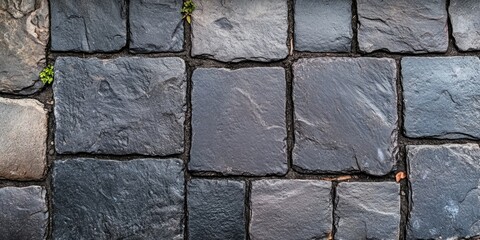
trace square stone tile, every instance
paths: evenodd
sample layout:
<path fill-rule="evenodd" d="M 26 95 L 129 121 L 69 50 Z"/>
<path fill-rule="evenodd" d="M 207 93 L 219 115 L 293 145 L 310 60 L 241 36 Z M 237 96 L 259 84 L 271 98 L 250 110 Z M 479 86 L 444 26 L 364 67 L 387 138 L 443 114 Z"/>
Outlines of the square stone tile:
<path fill-rule="evenodd" d="M 449 10 L 450 18 L 452 25 L 452 33 L 455 40 L 455 43 L 458 48 L 463 51 L 469 51 L 480 50 L 480 18 L 478 17 L 480 10 L 480 1 L 474 0 L 450 0 Z"/>

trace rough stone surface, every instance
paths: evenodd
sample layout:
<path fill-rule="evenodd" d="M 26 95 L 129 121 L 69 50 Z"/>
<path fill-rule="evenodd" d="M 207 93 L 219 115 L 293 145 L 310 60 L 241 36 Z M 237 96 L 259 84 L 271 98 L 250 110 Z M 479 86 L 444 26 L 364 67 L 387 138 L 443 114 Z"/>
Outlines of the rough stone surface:
<path fill-rule="evenodd" d="M 260 1 L 242 0 L 196 0 L 195 3 L 197 7 L 193 14 L 192 29 L 193 33 L 192 44 L 192 55 L 195 56 L 201 55 L 218 60 L 227 62 L 228 61 L 236 62 L 244 60 L 266 61 L 270 61 L 282 59 L 286 57 L 288 53 L 287 45 L 288 13 L 286 0 L 264 0 Z"/>
<path fill-rule="evenodd" d="M 31 0 L 27 1 L 15 0 L 0 1 L 0 92 L 19 94 L 30 94 L 39 90 L 43 85 L 39 80 L 38 74 L 45 65 L 45 49 L 48 41 L 49 33 L 49 21 L 48 4 L 47 0 Z"/>
<path fill-rule="evenodd" d="M 182 0 L 132 0 L 129 5 L 130 37 L 130 51 L 143 53 L 146 52 L 177 52 L 183 50 L 184 31 L 181 9 L 183 2 Z"/>
<path fill-rule="evenodd" d="M 295 34 L 295 49 L 300 51 L 321 52 L 346 52 L 350 50 L 353 33 L 351 24 L 352 14 L 352 0 L 295 0 L 295 24 L 294 28 Z"/>
<path fill-rule="evenodd" d="M 47 205 L 45 201 L 45 197 L 46 191 L 42 187 L 36 186 L 23 187 L 25 188 L 9 187 L 0 188 L 0 235 L 1 239 L 9 240 L 10 239 L 46 239 L 48 220 L 48 212 Z"/>
<path fill-rule="evenodd" d="M 286 240 L 295 239 L 326 239 L 329 234 L 332 230 L 332 216 L 331 183 L 325 181 L 303 180 L 260 180 L 252 182 L 251 205 L 250 236 L 252 240 L 260 239 L 265 240 L 275 240 L 282 239 Z"/>
<path fill-rule="evenodd" d="M 458 48 L 463 51 L 480 50 L 480 18 L 478 17 L 480 10 L 480 1 L 476 0 L 450 0 L 449 11 L 450 17 L 452 24 L 453 36 L 455 39 L 455 43 Z"/>
<path fill-rule="evenodd" d="M 88 0 L 50 0 L 51 14 L 51 49 L 55 51 L 97 52 L 110 52 L 119 50 L 126 45 L 126 35 L 127 31 L 126 18 L 126 4 L 125 0 L 94 1 Z"/>
<path fill-rule="evenodd" d="M 470 144 L 459 145 L 451 144 L 452 145 L 429 146 L 408 146 L 407 151 L 407 159 L 410 167 L 409 176 L 411 191 L 411 209 L 407 232 L 407 239 L 458 239 L 463 237 L 480 236 L 480 149 L 478 145 Z"/>
<path fill-rule="evenodd" d="M 295 106 L 295 146 L 293 152 L 293 164 L 306 171 L 338 172 L 360 171 L 375 175 L 383 175 L 390 172 L 395 162 L 395 157 L 397 150 L 396 136 L 397 108 L 395 84 L 396 74 L 395 60 L 382 58 L 318 58 L 314 59 L 302 59 L 294 64 L 294 86 L 293 95 Z"/>
<path fill-rule="evenodd" d="M 182 153 L 184 136 L 184 119 L 186 107 L 186 81 L 185 64 L 183 60 L 178 58 L 121 58 L 110 60 L 102 60 L 95 58 L 86 59 L 66 57 L 56 59 L 56 77 L 53 87 L 54 91 L 56 124 L 55 145 L 58 153 L 67 153 L 86 152 L 90 153 L 123 154 L 166 155 Z"/>
<path fill-rule="evenodd" d="M 337 206 L 335 212 L 335 220 L 336 230 L 335 239 L 399 239 L 400 215 L 400 185 L 394 182 L 344 182 L 337 185 Z"/>
<path fill-rule="evenodd" d="M 405 109 L 405 121 L 404 123 L 406 135 L 410 137 L 429 137 L 446 139 L 465 138 L 480 138 L 480 124 L 478 120 L 480 117 L 480 86 L 478 83 L 480 80 L 480 59 L 476 57 L 407 57 L 402 59 L 402 79 Z"/>
<path fill-rule="evenodd" d="M 406 52 L 413 53 L 436 52 L 446 52 L 448 47 L 448 33 L 446 0 L 419 1 L 375 0 L 357 0 L 358 24 L 358 40 L 361 51 L 370 52 L 377 50 L 385 50 L 391 52 Z"/>
<path fill-rule="evenodd" d="M 36 180 L 40 179 L 44 176 L 46 161 L 47 119 L 47 112 L 41 103 L 36 100 L 30 99 L 12 99 L 0 98 L 0 178 L 16 180 Z"/>
<path fill-rule="evenodd" d="M 245 240 L 245 185 L 243 182 L 227 180 L 206 180 L 194 179 L 188 183 L 188 218 L 189 239 L 195 240 L 214 239 Z"/>
<path fill-rule="evenodd" d="M 63 161 L 55 161 L 53 171 L 53 239 L 183 239 L 184 197 L 184 176 L 181 159 L 143 159 L 127 161 L 119 161 L 88 159 L 70 159 Z"/>
<path fill-rule="evenodd" d="M 198 69 L 194 71 L 192 78 L 193 85 L 192 94 L 192 143 L 189 169 L 195 171 L 213 171 L 228 174 L 251 174 L 258 175 L 287 173 L 285 111 L 285 97 L 286 85 L 284 68 L 272 67 L 274 68 L 246 68 L 237 70 L 219 69 Z"/>

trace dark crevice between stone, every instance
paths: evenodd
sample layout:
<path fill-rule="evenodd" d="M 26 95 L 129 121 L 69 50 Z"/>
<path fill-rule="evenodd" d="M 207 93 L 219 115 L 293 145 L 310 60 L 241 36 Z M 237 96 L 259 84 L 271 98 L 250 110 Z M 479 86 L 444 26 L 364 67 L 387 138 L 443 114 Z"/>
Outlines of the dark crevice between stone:
<path fill-rule="evenodd" d="M 250 235 L 249 228 L 250 230 L 251 211 L 251 190 L 252 186 L 251 182 L 247 180 L 247 181 L 244 182 L 245 186 L 245 200 L 244 198 L 245 204 L 245 228 L 245 236 L 246 240 L 250 240 Z"/>
<path fill-rule="evenodd" d="M 331 235 L 331 239 L 335 239 L 336 229 L 337 231 L 336 226 L 337 220 L 338 220 L 335 213 L 337 208 L 338 203 L 338 199 L 336 191 L 336 187 L 338 186 L 338 182 L 334 181 L 332 181 L 331 193 L 332 209 L 332 224 Z"/>
<path fill-rule="evenodd" d="M 455 42 L 455 38 L 453 36 L 453 29 L 452 22 L 449 10 L 450 4 L 450 0 L 446 0 L 447 21 L 448 35 L 449 39 L 448 44 L 447 53 L 456 52 L 462 52 L 457 46 Z"/>
<path fill-rule="evenodd" d="M 351 51 L 353 54 L 357 54 L 359 51 L 358 45 L 359 47 L 358 40 L 358 26 L 359 22 L 358 19 L 357 6 L 357 2 L 356 0 L 352 0 L 352 23 L 351 21 L 352 27 L 352 33 Z"/>

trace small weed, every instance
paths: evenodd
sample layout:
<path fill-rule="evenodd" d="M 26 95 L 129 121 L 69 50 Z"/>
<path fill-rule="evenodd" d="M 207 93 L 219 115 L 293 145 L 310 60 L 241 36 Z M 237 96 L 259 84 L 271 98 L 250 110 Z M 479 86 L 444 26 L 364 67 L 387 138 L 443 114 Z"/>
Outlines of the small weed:
<path fill-rule="evenodd" d="M 40 80 L 45 84 L 52 84 L 54 80 L 54 69 L 53 65 L 50 64 L 42 70 L 39 75 L 40 76 Z"/>
<path fill-rule="evenodd" d="M 195 9 L 195 5 L 192 0 L 187 0 L 189 1 L 184 2 L 183 6 L 181 10 L 181 13 L 183 13 L 183 19 L 187 19 L 186 20 L 190 25 L 191 23 L 191 15 Z"/>

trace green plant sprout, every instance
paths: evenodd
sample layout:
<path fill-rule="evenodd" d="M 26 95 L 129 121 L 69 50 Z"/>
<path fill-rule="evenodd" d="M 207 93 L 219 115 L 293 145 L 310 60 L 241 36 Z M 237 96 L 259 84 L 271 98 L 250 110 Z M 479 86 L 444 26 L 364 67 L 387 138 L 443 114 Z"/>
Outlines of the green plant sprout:
<path fill-rule="evenodd" d="M 187 19 L 186 20 L 190 25 L 191 23 L 191 16 L 193 12 L 195 9 L 195 5 L 192 0 L 187 0 L 189 1 L 184 2 L 183 6 L 181 10 L 181 13 L 183 13 L 183 19 Z"/>
<path fill-rule="evenodd" d="M 39 77 L 40 75 L 40 80 L 45 84 L 52 84 L 54 80 L 54 69 L 53 65 L 49 64 L 40 72 Z"/>

